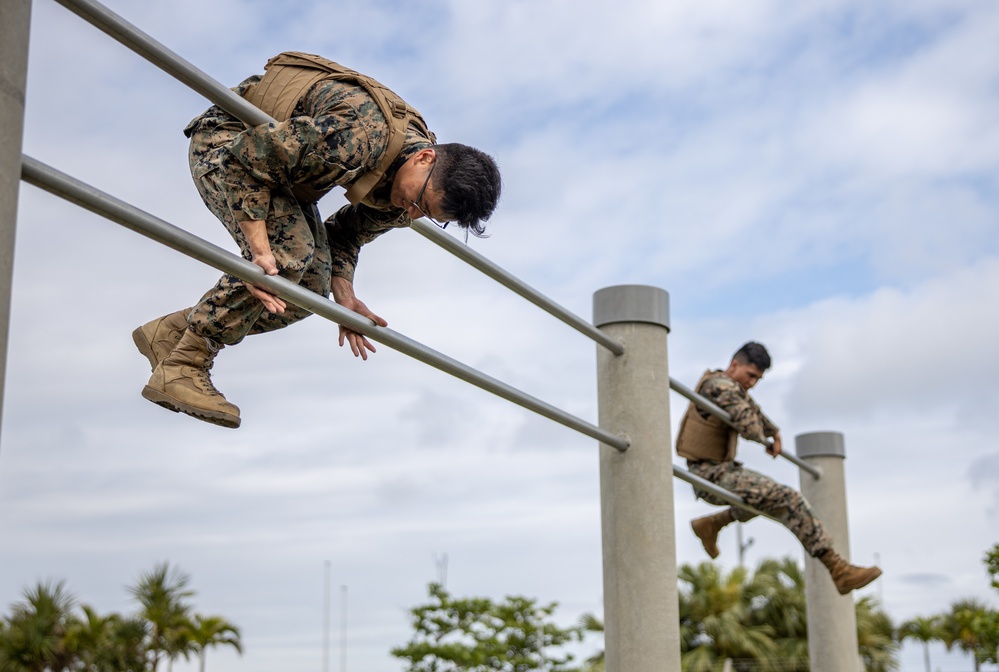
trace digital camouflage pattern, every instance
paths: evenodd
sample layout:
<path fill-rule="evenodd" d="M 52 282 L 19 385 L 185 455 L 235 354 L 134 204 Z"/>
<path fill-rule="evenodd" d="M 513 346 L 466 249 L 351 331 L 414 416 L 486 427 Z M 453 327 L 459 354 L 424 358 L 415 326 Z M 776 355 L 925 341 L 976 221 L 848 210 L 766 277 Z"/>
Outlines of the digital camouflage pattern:
<path fill-rule="evenodd" d="M 296 197 L 293 189 L 300 184 L 315 192 L 327 192 L 337 186 L 346 186 L 377 166 L 389 139 L 386 121 L 376 103 L 360 85 L 327 80 L 314 86 L 300 101 L 290 120 L 248 128 L 216 105 L 189 123 L 184 133 L 190 138 L 189 161 L 192 175 L 205 204 L 225 226 L 248 261 L 252 255 L 239 225 L 241 221 L 266 220 L 269 241 L 280 275 L 322 296 L 329 296 L 332 274 L 352 281 L 361 246 L 390 229 L 409 226 L 411 221 L 402 209 L 393 207 L 388 199 L 397 169 L 411 156 L 432 143 L 411 127 L 400 156 L 364 202 L 343 208 L 322 223 L 316 204 Z M 311 314 L 289 303 L 283 316 L 268 313 L 235 276 L 224 275 L 193 309 L 189 323 L 194 332 L 229 346 L 249 335 L 281 328 Z M 233 89 L 241 96 L 260 79 L 254 75 Z"/>
<path fill-rule="evenodd" d="M 773 516 L 793 533 L 811 556 L 816 557 L 832 547 L 832 540 L 806 500 L 799 492 L 764 475 L 744 467 L 737 460 L 715 463 L 708 461 L 688 461 L 688 467 L 691 472 L 741 497 L 751 506 Z M 709 503 L 724 506 L 729 504 L 712 494 L 694 487 L 695 495 Z M 734 519 L 742 523 L 757 516 L 739 507 L 731 507 Z"/>
<path fill-rule="evenodd" d="M 733 460 L 718 462 L 707 460 L 687 460 L 688 467 L 691 472 L 741 497 L 754 508 L 774 516 L 798 538 L 807 552 L 814 557 L 832 547 L 832 540 L 814 513 L 810 505 L 799 492 L 764 475 L 743 467 L 741 462 Z M 765 444 L 779 432 L 779 428 L 769 419 L 741 385 L 721 371 L 714 371 L 698 387 L 697 392 L 728 412 L 740 435 L 745 439 Z M 695 495 L 709 503 L 724 506 L 729 504 L 712 494 L 694 487 Z M 738 507 L 730 507 L 735 520 L 744 522 L 756 516 Z M 698 410 L 704 417 L 705 412 Z"/>
<path fill-rule="evenodd" d="M 741 385 L 721 371 L 717 370 L 710 373 L 697 390 L 698 394 L 708 399 L 729 413 L 738 432 L 743 438 L 760 443 L 767 443 L 767 439 L 776 435 L 780 430 L 770 419 L 765 416 L 760 408 Z M 708 413 L 698 409 L 699 414 L 706 419 L 710 417 Z"/>

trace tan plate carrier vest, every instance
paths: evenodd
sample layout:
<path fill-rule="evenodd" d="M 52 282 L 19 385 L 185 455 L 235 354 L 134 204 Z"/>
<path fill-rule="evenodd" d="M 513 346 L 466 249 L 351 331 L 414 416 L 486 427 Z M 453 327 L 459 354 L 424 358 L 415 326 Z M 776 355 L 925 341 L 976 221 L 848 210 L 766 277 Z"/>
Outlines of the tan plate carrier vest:
<path fill-rule="evenodd" d="M 300 52 L 283 52 L 269 60 L 265 66 L 265 73 L 257 84 L 244 96 L 248 101 L 280 122 L 288 120 L 299 101 L 317 82 L 324 80 L 335 80 L 359 84 L 370 94 L 388 122 L 389 136 L 388 146 L 377 168 L 363 175 L 354 182 L 346 192 L 346 198 L 355 205 L 363 200 L 384 176 L 403 148 L 408 125 L 412 123 L 435 144 L 437 139 L 429 130 L 422 116 L 395 93 L 374 79 L 319 56 Z M 316 191 L 302 185 L 295 185 L 296 194 L 314 202 L 326 193 Z"/>
<path fill-rule="evenodd" d="M 705 420 L 699 412 L 695 404 L 691 402 L 680 424 L 676 445 L 677 454 L 690 460 L 709 460 L 718 462 L 734 460 L 737 451 L 738 433 L 714 415 Z M 708 370 L 702 377 L 694 389 L 698 391 L 705 381 L 712 377 L 725 374 Z"/>

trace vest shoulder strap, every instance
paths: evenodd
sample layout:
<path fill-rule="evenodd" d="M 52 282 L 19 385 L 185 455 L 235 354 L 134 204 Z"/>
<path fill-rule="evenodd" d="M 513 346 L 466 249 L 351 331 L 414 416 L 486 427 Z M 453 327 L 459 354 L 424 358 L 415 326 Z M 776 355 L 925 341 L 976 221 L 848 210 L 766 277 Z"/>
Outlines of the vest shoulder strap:
<path fill-rule="evenodd" d="M 436 139 L 419 112 L 410 106 L 399 96 L 376 80 L 321 56 L 300 52 L 284 52 L 268 60 L 262 79 L 246 95 L 247 100 L 279 121 L 289 120 L 296 105 L 312 86 L 320 81 L 329 79 L 353 82 L 363 87 L 372 97 L 384 116 L 388 126 L 388 145 L 377 167 L 361 176 L 347 191 L 346 196 L 353 205 L 362 201 L 384 176 L 401 151 L 405 142 L 407 127 L 412 124 L 434 144 Z"/>

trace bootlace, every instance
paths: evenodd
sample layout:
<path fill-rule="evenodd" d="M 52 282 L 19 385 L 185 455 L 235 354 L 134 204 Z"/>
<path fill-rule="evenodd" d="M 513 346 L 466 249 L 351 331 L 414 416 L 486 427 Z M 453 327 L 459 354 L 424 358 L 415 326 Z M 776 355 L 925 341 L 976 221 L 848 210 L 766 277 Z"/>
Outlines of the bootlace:
<path fill-rule="evenodd" d="M 214 364 L 214 358 L 223 346 L 210 338 L 204 337 L 209 354 L 205 358 L 204 367 L 197 370 L 197 374 L 202 383 L 212 391 L 225 399 L 225 397 L 214 385 L 209 374 Z"/>

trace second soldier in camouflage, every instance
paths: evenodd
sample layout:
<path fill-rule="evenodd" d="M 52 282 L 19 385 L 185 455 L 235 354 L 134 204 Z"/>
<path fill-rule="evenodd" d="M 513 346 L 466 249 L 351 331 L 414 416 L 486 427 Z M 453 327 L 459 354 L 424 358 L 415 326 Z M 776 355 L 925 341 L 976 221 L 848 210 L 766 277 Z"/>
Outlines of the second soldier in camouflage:
<path fill-rule="evenodd" d="M 843 594 L 868 584 L 882 574 L 879 568 L 854 567 L 834 551 L 832 540 L 806 500 L 799 492 L 764 475 L 746 468 L 735 459 L 739 437 L 765 445 L 768 453 L 776 458 L 782 451 L 782 441 L 779 429 L 762 411 L 748 393 L 762 378 L 771 363 L 770 355 L 760 343 L 749 342 L 734 354 L 728 369 L 705 372 L 696 388 L 697 393 L 728 413 L 731 421 L 731 426 L 692 402 L 681 421 L 676 443 L 677 454 L 686 458 L 690 472 L 740 497 L 750 506 L 773 516 L 795 535 L 809 554 L 819 559 L 828 569 L 839 592 Z M 729 507 L 721 512 L 693 520 L 691 526 L 711 558 L 718 557 L 717 537 L 721 529 L 732 522 L 746 522 L 757 515 L 728 503 L 716 495 L 694 486 L 696 496 L 710 503 Z"/>

